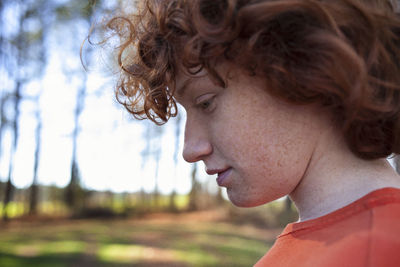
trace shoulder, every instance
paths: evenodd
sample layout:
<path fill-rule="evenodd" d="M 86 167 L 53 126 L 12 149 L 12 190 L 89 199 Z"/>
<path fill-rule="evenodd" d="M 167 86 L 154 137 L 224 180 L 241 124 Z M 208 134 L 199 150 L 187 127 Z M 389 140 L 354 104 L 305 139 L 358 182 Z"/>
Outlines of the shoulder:
<path fill-rule="evenodd" d="M 371 224 L 368 241 L 369 243 L 369 260 L 372 266 L 400 266 L 400 193 L 400 189 L 397 195 L 387 196 L 390 200 L 391 197 L 393 199 L 382 205 L 377 206 L 371 209 Z"/>
<path fill-rule="evenodd" d="M 323 266 L 327 267 L 332 266 L 377 266 L 396 267 L 400 265 L 400 190 L 393 188 L 385 188 L 373 192 L 352 204 L 329 215 L 309 221 L 288 225 L 269 252 L 255 266 Z"/>

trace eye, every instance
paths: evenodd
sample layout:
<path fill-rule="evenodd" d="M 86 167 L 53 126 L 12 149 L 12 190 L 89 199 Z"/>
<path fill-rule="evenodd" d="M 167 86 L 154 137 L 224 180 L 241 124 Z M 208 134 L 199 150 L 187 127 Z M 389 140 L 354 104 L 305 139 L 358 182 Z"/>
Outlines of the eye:
<path fill-rule="evenodd" d="M 200 108 L 202 110 L 207 112 L 211 112 L 215 107 L 215 95 L 213 94 L 207 94 L 199 97 L 196 101 L 196 106 Z"/>
<path fill-rule="evenodd" d="M 200 106 L 203 110 L 204 109 L 210 108 L 209 107 L 211 104 L 212 99 L 210 100 L 205 101 L 201 103 L 200 102 Z"/>

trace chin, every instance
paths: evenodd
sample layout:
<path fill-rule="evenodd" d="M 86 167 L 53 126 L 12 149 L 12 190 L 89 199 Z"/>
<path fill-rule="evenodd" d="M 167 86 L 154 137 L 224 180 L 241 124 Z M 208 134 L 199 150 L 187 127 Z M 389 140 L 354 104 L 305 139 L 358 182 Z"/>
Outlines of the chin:
<path fill-rule="evenodd" d="M 243 208 L 248 208 L 260 206 L 268 203 L 276 199 L 267 200 L 269 199 L 266 199 L 250 198 L 249 195 L 243 196 L 238 195 L 234 193 L 228 189 L 227 191 L 229 200 L 233 203 L 232 204 L 238 207 Z"/>

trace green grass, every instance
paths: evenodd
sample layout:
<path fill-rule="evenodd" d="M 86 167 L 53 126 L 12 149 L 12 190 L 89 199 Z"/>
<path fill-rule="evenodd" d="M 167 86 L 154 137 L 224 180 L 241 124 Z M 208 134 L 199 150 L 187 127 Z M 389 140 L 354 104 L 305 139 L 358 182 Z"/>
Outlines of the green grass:
<path fill-rule="evenodd" d="M 168 219 L 154 220 L 114 220 L 92 221 L 86 220 L 66 221 L 47 223 L 19 223 L 0 227 L 0 266 L 10 267 L 19 266 L 122 266 L 217 266 L 251 266 L 272 246 L 274 234 L 248 226 L 237 226 L 219 222 L 204 222 L 194 219 L 181 220 L 179 214 L 175 217 L 168 216 Z"/>

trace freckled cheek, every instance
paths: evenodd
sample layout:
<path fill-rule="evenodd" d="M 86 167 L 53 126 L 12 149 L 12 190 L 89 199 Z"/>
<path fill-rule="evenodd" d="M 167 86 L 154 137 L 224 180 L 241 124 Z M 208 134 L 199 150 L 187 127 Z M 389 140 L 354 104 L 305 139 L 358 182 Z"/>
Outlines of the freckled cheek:
<path fill-rule="evenodd" d="M 240 140 L 241 138 L 242 137 L 229 129 L 227 130 L 223 132 L 225 133 L 216 135 L 214 139 L 215 140 L 214 144 L 217 149 L 222 155 L 221 155 L 224 159 L 229 161 L 236 160 L 240 160 L 241 156 L 242 153 L 246 154 L 248 153 L 247 151 L 243 151 L 244 146 L 243 145 L 243 141 Z"/>
<path fill-rule="evenodd" d="M 215 137 L 215 145 L 222 154 L 222 156 L 233 163 L 239 164 L 237 167 L 242 167 L 248 169 L 252 169 L 256 171 L 262 168 L 264 172 L 266 170 L 262 166 L 269 162 L 268 156 L 270 145 L 268 142 L 270 134 L 266 130 L 255 127 L 252 121 L 241 122 L 237 120 L 226 124 L 223 130 L 225 134 L 217 134 Z"/>

